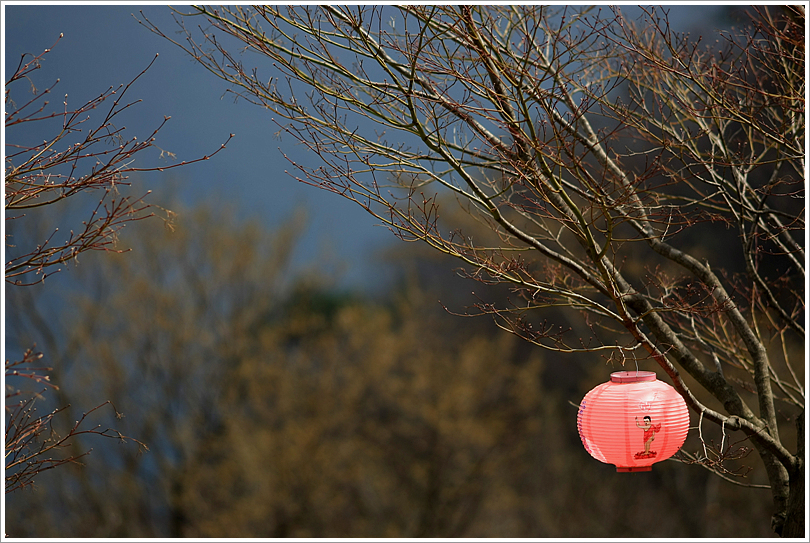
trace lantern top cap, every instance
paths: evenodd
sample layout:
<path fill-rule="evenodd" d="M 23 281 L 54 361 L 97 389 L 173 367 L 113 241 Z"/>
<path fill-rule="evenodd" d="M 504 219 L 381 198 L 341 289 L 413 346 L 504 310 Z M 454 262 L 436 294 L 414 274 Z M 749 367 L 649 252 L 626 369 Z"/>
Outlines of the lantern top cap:
<path fill-rule="evenodd" d="M 623 371 L 621 372 L 617 372 L 611 373 L 611 382 L 618 383 L 624 383 L 645 382 L 654 381 L 658 378 L 654 372 L 644 371 Z"/>

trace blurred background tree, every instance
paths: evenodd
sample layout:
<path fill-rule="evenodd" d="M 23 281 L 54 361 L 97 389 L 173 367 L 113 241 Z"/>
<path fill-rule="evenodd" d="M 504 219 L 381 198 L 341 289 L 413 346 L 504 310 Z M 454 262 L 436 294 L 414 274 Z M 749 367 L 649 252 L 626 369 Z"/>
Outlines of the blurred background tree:
<path fill-rule="evenodd" d="M 267 232 L 257 220 L 238 217 L 220 206 L 187 210 L 172 204 L 179 214 L 172 230 L 154 221 L 121 238 L 134 252 L 101 257 L 73 270 L 76 288 L 63 291 L 61 309 L 49 314 L 52 300 L 37 300 L 37 290 L 11 291 L 9 305 L 24 304 L 30 317 L 13 322 L 10 333 L 21 341 L 46 331 L 55 343 L 47 349 L 61 360 L 59 401 L 80 405 L 112 398 L 125 417 L 115 423 L 120 430 L 149 444 L 149 453 L 76 437 L 76 450 L 95 447 L 86 467 L 75 466 L 41 475 L 34 490 L 17 493 L 7 502 L 6 531 L 20 537 L 395 537 L 608 537 L 619 533 L 631 537 L 763 536 L 769 533 L 760 520 L 769 508 L 766 489 L 758 500 L 698 468 L 684 469 L 675 461 L 659 464 L 649 475 L 616 477 L 613 468 L 590 460 L 575 433 L 576 403 L 604 370 L 588 360 L 546 361 L 529 344 L 483 320 L 449 316 L 436 299 L 469 299 L 468 288 L 428 251 L 388 254 L 380 265 L 403 270 L 387 297 L 375 299 L 333 288 L 333 279 L 321 276 L 290 276 L 288 267 L 304 217 L 296 212 L 278 232 Z M 740 480 L 751 485 L 766 481 L 761 469 Z M 110 425 L 113 416 L 99 412 L 91 422 Z M 691 439 L 685 448 L 696 451 L 698 443 Z"/>

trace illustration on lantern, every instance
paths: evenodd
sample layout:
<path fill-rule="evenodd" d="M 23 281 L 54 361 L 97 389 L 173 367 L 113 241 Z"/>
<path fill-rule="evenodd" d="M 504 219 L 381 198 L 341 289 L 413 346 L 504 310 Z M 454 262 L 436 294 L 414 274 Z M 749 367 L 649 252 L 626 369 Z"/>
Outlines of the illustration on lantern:
<path fill-rule="evenodd" d="M 655 458 L 658 452 L 650 450 L 652 442 L 655 438 L 655 434 L 661 430 L 661 424 L 653 425 L 651 418 L 648 414 L 643 417 L 643 424 L 640 424 L 637 416 L 635 419 L 637 427 L 642 429 L 644 433 L 643 437 L 644 441 L 644 451 L 635 453 L 634 457 L 637 459 L 648 458 Z"/>

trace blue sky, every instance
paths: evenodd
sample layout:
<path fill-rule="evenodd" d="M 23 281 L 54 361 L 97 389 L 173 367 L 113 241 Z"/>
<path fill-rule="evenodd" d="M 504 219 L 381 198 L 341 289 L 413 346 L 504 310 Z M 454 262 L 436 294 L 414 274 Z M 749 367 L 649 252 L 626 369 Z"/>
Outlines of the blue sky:
<path fill-rule="evenodd" d="M 303 266 L 329 258 L 354 263 L 346 270 L 344 285 L 364 284 L 376 250 L 397 240 L 359 207 L 335 195 L 301 184 L 284 173 L 288 166 L 278 147 L 299 162 L 306 158 L 292 140 L 278 140 L 269 114 L 250 104 L 222 96 L 227 87 L 172 44 L 141 26 L 133 16 L 141 17 L 140 11 L 167 33 L 176 28 L 169 8 L 163 5 L 4 5 L 5 79 L 13 73 L 23 52 L 38 54 L 55 43 L 61 32 L 64 36 L 43 61 L 42 68 L 32 75 L 35 85 L 45 87 L 60 79 L 50 98 L 52 105 L 58 104 L 67 92 L 69 105 L 78 106 L 110 87 L 131 81 L 159 53 L 156 63 L 129 91 L 128 99 L 143 99 L 124 119 L 127 136 L 147 137 L 167 114 L 171 119 L 158 134 L 156 145 L 177 155 L 177 160 L 190 160 L 213 152 L 233 133 L 237 136 L 212 160 L 148 176 L 145 184 L 155 192 L 150 202 L 167 204 L 166 198 L 175 192 L 184 203 L 212 199 L 232 204 L 246 214 L 261 217 L 270 227 L 281 223 L 298 206 L 306 207 L 311 227 L 303 239 L 297 259 Z M 149 150 L 140 157 L 149 165 L 160 165 L 159 150 Z M 12 88 L 12 97 L 21 100 L 28 89 L 21 85 Z"/>
<path fill-rule="evenodd" d="M 245 102 L 235 103 L 231 97 L 223 96 L 226 85 L 202 68 L 177 47 L 137 23 L 141 11 L 168 34 L 177 28 L 166 5 L 13 5 L 5 2 L 3 16 L 6 79 L 24 52 L 37 54 L 54 44 L 61 32 L 64 36 L 32 77 L 40 88 L 61 79 L 51 96 L 56 105 L 67 92 L 69 105 L 78 106 L 112 86 L 131 81 L 159 53 L 157 61 L 130 91 L 129 99 L 143 99 L 124 119 L 128 136 L 146 137 L 167 115 L 172 117 L 158 135 L 157 146 L 176 154 L 179 160 L 189 160 L 214 152 L 233 132 L 236 136 L 224 151 L 208 161 L 146 177 L 145 184 L 155 192 L 152 202 L 166 205 L 171 194 L 177 194 L 184 203 L 213 199 L 231 204 L 244 213 L 259 216 L 270 226 L 278 225 L 298 206 L 307 208 L 310 225 L 297 256 L 298 263 L 317 263 L 328 258 L 349 264 L 342 284 L 351 286 L 366 285 L 373 271 L 375 250 L 398 241 L 372 217 L 352 203 L 337 196 L 297 182 L 284 173 L 287 165 L 278 147 L 299 163 L 311 159 L 289 139 L 280 141 L 272 136 L 276 130 L 267 112 Z M 706 25 L 716 10 L 709 7 L 696 19 L 693 7 L 671 8 L 674 25 Z M 156 148 L 140 156 L 149 165 L 160 165 Z M 17 86 L 12 97 L 24 92 L 24 85 Z"/>

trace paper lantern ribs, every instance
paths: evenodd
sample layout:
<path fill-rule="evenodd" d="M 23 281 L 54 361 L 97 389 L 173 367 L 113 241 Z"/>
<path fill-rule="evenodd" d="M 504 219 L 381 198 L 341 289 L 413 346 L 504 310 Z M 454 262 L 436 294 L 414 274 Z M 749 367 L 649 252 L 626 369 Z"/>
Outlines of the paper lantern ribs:
<path fill-rule="evenodd" d="M 585 448 L 590 455 L 604 463 L 614 464 L 619 472 L 632 472 L 651 471 L 652 464 L 671 457 L 680 449 L 686 438 L 689 427 L 689 412 L 684 400 L 674 388 L 658 380 L 655 373 L 644 371 L 612 372 L 610 382 L 599 385 L 586 394 L 580 405 L 577 418 L 578 431 Z"/>

